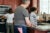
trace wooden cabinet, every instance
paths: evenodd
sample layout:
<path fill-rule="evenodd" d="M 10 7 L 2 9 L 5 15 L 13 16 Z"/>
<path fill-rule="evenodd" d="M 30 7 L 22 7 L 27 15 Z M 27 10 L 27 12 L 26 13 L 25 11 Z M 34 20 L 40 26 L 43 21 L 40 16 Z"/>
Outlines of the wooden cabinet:
<path fill-rule="evenodd" d="M 35 28 L 34 33 L 47 33 L 47 31 L 43 31 L 37 30 Z"/>
<path fill-rule="evenodd" d="M 27 29 L 28 33 L 47 33 L 49 31 L 43 31 L 31 28 L 29 28 Z"/>
<path fill-rule="evenodd" d="M 3 4 L 3 0 L 0 0 L 0 4 L 2 5 Z"/>
<path fill-rule="evenodd" d="M 22 1 L 18 0 L 0 0 L 0 5 L 10 5 L 14 11 L 15 8 L 16 10 L 16 8 L 20 3 Z"/>
<path fill-rule="evenodd" d="M 18 0 L 4 0 L 4 5 L 10 5 L 12 7 L 13 11 L 19 3 L 18 4 Z"/>
<path fill-rule="evenodd" d="M 0 0 L 0 5 L 8 5 L 12 6 L 12 9 L 15 10 L 17 6 L 21 3 L 21 0 Z M 33 0 L 30 1 L 30 6 L 28 8 L 32 7 L 33 3 L 32 5 L 33 1 L 32 3 Z"/>

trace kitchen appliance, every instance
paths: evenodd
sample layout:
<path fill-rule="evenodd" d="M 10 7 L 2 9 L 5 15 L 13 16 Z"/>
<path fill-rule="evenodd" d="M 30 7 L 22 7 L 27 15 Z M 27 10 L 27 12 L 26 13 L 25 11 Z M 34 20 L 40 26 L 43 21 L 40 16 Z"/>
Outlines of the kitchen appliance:
<path fill-rule="evenodd" d="M 11 6 L 7 5 L 0 5 L 0 30 L 1 33 L 5 33 L 6 31 L 6 25 L 5 21 L 6 23 L 6 18 L 1 18 L 6 12 L 4 11 L 7 9 L 11 8 Z"/>

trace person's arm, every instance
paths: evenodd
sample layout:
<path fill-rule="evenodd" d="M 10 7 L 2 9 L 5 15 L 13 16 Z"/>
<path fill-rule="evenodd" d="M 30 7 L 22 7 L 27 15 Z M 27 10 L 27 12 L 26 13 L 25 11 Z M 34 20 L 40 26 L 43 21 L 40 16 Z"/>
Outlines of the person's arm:
<path fill-rule="evenodd" d="M 14 13 L 13 15 L 13 25 L 14 23 Z"/>
<path fill-rule="evenodd" d="M 28 11 L 24 9 L 23 11 L 22 9 L 22 12 L 24 16 L 26 23 L 27 26 L 30 27 L 32 26 L 32 24 L 29 19 L 29 15 Z"/>
<path fill-rule="evenodd" d="M 37 20 L 41 22 L 42 21 L 43 21 L 45 20 L 41 17 L 37 16 Z"/>
<path fill-rule="evenodd" d="M 28 27 L 32 27 L 32 23 L 30 22 L 29 17 L 25 17 L 25 20 Z"/>
<path fill-rule="evenodd" d="M 5 16 L 1 16 L 1 18 L 5 18 Z"/>
<path fill-rule="evenodd" d="M 1 17 L 2 18 L 6 18 L 7 16 L 7 14 L 6 14 Z"/>

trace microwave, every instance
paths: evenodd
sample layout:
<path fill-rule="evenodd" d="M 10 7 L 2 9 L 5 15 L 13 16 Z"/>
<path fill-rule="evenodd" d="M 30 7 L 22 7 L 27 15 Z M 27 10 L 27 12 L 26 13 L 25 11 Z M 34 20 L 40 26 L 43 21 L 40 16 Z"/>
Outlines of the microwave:
<path fill-rule="evenodd" d="M 7 10 L 12 7 L 8 5 L 0 5 L 0 16 L 4 15 L 6 13 L 5 11 L 7 8 Z"/>

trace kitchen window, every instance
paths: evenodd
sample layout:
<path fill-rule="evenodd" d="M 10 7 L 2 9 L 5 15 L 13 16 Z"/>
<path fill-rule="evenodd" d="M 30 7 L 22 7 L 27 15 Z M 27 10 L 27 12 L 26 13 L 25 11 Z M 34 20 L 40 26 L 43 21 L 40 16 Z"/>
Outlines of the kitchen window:
<path fill-rule="evenodd" d="M 45 11 L 46 14 L 50 14 L 50 0 L 39 0 L 40 2 L 39 1 L 40 9 L 40 14 L 43 14 Z"/>

